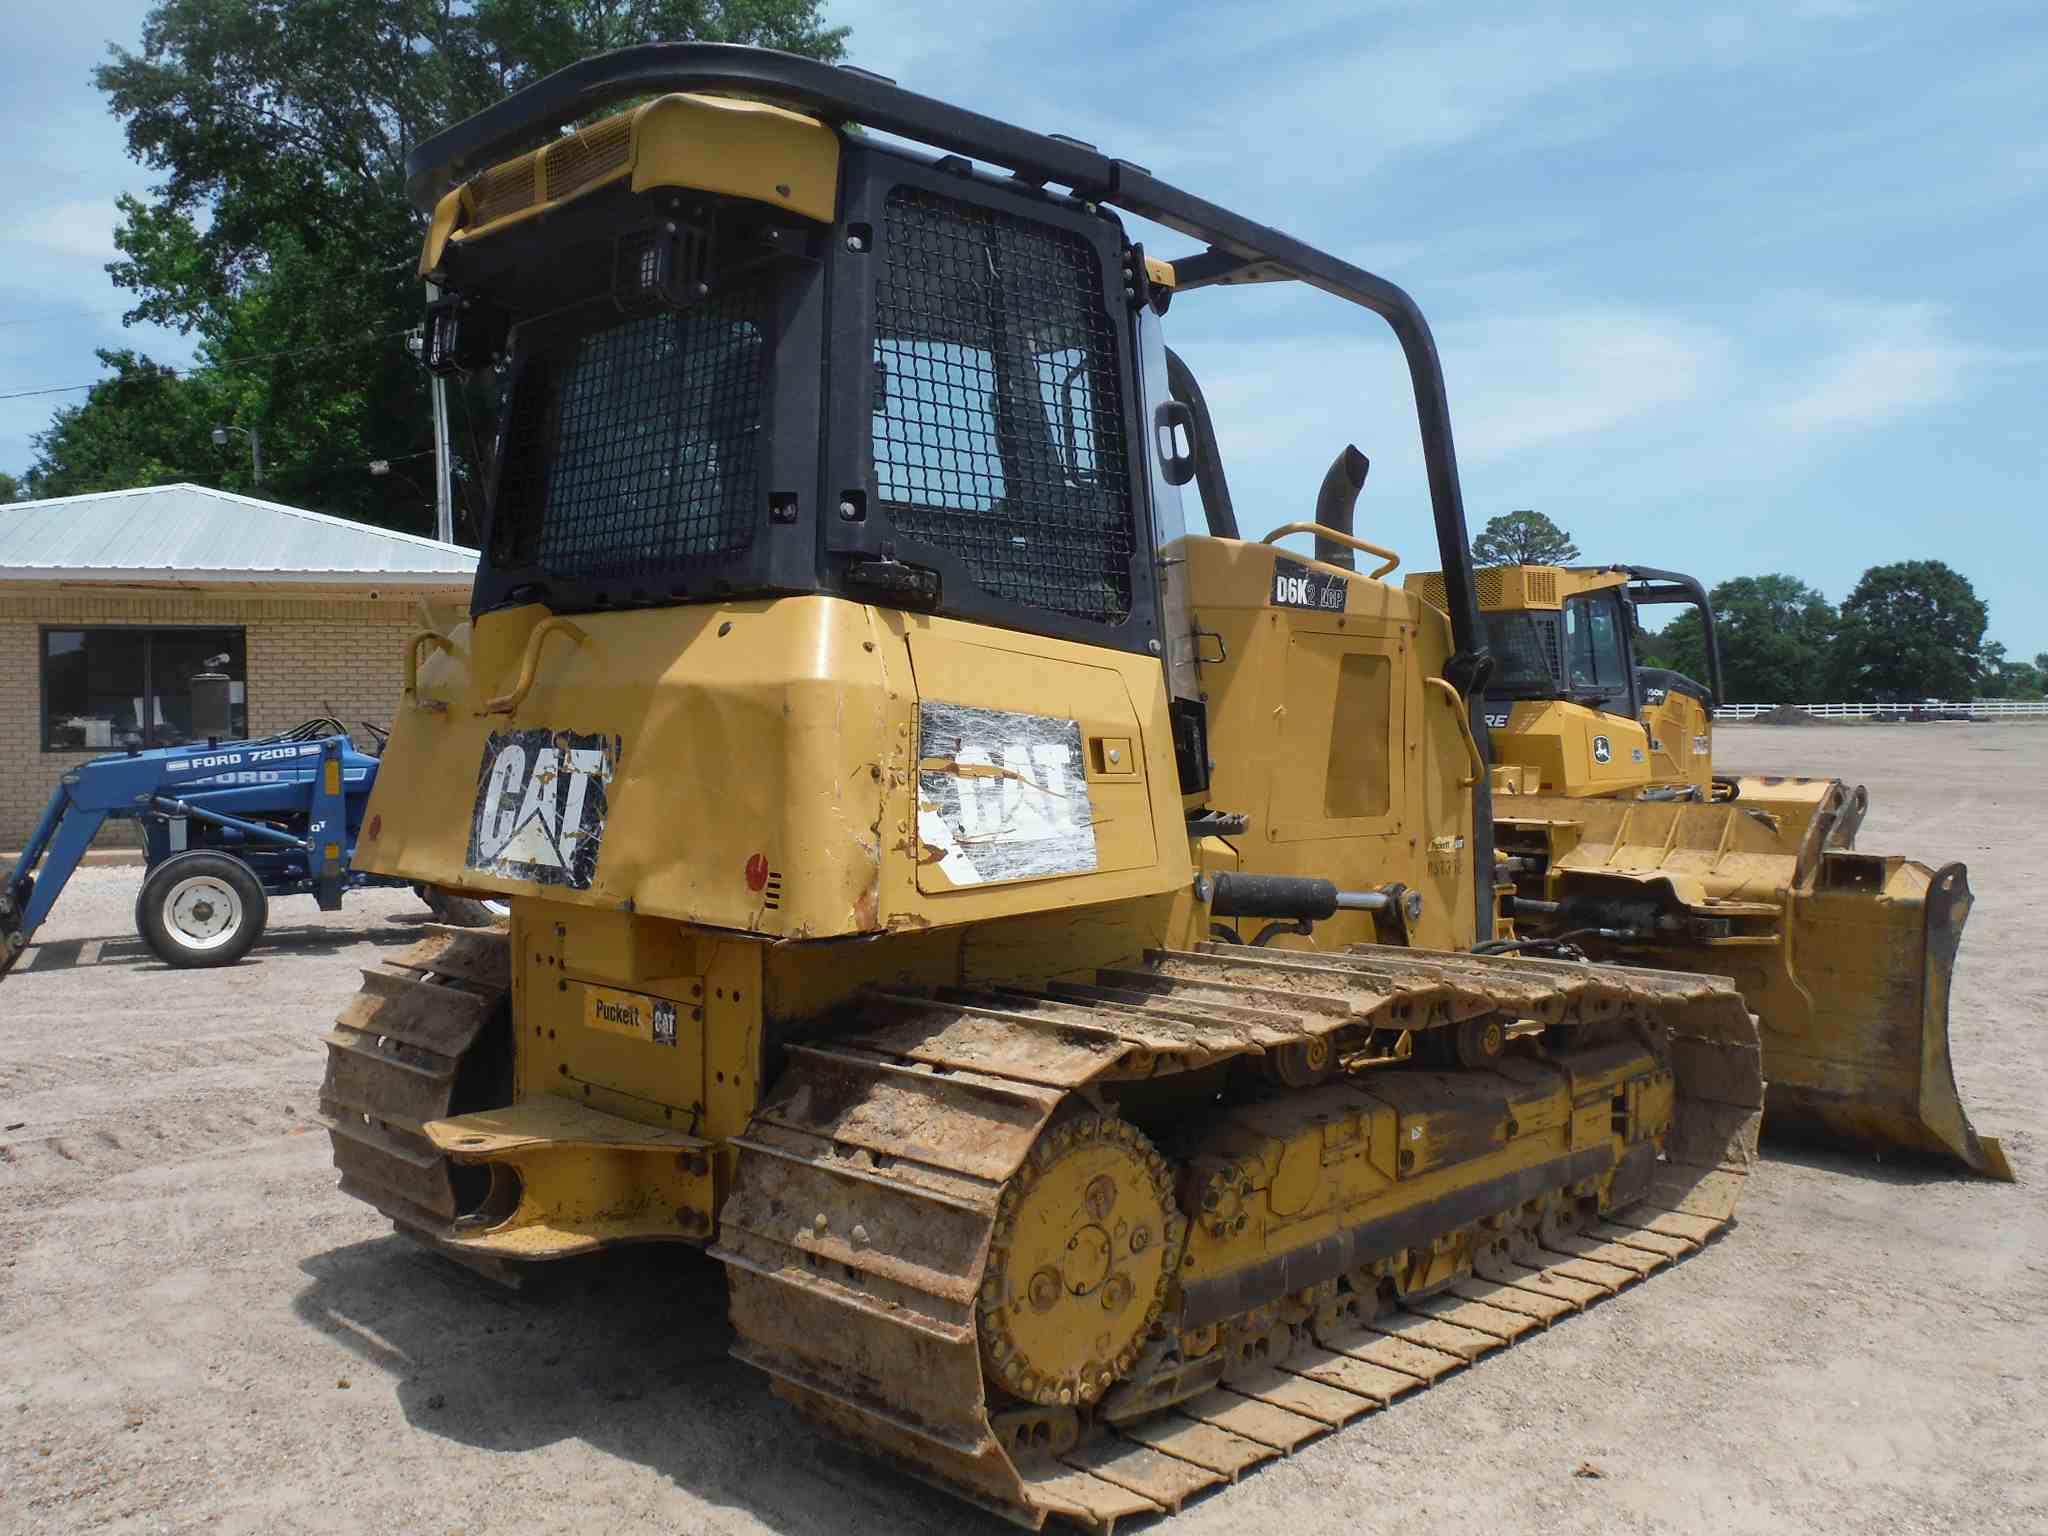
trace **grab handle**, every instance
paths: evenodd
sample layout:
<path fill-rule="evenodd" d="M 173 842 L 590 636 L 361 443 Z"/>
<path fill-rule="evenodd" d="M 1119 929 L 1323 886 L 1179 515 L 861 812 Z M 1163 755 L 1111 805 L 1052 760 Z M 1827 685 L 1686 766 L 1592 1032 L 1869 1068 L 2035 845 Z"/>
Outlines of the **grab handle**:
<path fill-rule="evenodd" d="M 1441 691 L 1451 702 L 1473 771 L 1472 776 L 1461 780 L 1460 788 L 1470 788 L 1477 784 L 1485 771 L 1486 764 L 1471 727 L 1466 701 L 1453 684 L 1443 678 L 1431 676 L 1423 679 L 1427 686 Z"/>
<path fill-rule="evenodd" d="M 405 656 L 403 698 L 415 708 L 429 712 L 445 712 L 447 705 L 442 700 L 422 699 L 418 696 L 418 672 L 422 648 L 431 646 L 445 653 L 452 653 L 453 647 L 448 637 L 434 630 L 423 630 L 414 634 L 405 645 Z"/>
<path fill-rule="evenodd" d="M 482 707 L 481 714 L 510 714 L 525 700 L 535 683 L 542 646 L 551 633 L 561 633 L 579 645 L 587 638 L 585 632 L 570 619 L 563 617 L 550 617 L 537 625 L 529 636 L 518 681 L 510 692 L 487 701 Z"/>
<path fill-rule="evenodd" d="M 1346 545 L 1381 559 L 1385 562 L 1370 573 L 1370 579 L 1379 579 L 1400 565 L 1400 556 L 1395 552 L 1368 542 L 1353 535 L 1318 523 L 1296 521 L 1281 525 L 1264 536 L 1262 543 L 1271 544 L 1284 537 L 1299 533 L 1305 533 Z M 1332 566 L 1326 568 L 1334 570 L 1342 568 Z"/>

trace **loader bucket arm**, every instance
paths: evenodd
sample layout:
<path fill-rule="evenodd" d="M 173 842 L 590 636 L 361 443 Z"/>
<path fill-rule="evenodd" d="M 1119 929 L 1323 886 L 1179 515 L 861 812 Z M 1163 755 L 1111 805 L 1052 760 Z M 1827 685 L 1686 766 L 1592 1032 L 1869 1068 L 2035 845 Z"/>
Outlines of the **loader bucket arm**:
<path fill-rule="evenodd" d="M 1207 244 L 1207 251 L 1175 262 L 1175 291 L 1231 282 L 1298 280 L 1371 311 L 1391 326 L 1403 350 L 1414 396 L 1454 643 L 1443 674 L 1466 701 L 1473 735 L 1485 750 L 1483 690 L 1490 665 L 1475 584 L 1443 373 L 1430 330 L 1417 304 L 1398 285 L 1161 181 L 1143 168 L 1073 139 L 1033 132 L 902 88 L 877 74 L 770 50 L 715 43 L 654 43 L 618 49 L 571 64 L 419 144 L 404 163 L 409 194 L 417 210 L 431 215 L 441 197 L 464 178 L 544 141 L 560 128 L 637 97 L 668 91 L 744 96 L 812 114 L 831 123 L 860 125 L 1005 168 L 1026 181 L 1069 187 L 1075 195 L 1144 217 Z M 1487 776 L 1481 773 L 1473 785 L 1472 867 L 1484 871 L 1493 865 L 1492 809 Z M 1475 881 L 1476 934 L 1494 931 L 1493 892 L 1486 880 Z"/>
<path fill-rule="evenodd" d="M 104 810 L 84 808 L 75 801 L 69 783 L 60 783 L 15 865 L 0 884 L 0 977 L 4 977 L 16 964 L 84 856 L 107 814 Z"/>

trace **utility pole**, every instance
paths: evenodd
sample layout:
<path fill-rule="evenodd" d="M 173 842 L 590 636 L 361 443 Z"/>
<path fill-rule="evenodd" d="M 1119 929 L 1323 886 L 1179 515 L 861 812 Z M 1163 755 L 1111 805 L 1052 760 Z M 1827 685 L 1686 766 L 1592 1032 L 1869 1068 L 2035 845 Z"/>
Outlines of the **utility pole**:
<path fill-rule="evenodd" d="M 431 379 L 436 455 L 436 504 L 437 512 L 436 537 L 443 543 L 454 543 L 452 503 L 452 470 L 448 424 L 447 381 L 437 376 Z"/>
<path fill-rule="evenodd" d="M 429 376 L 435 441 L 436 521 L 436 538 L 445 543 L 454 543 L 452 496 L 452 471 L 446 379 L 438 374 Z M 429 305 L 441 296 L 437 284 L 426 283 L 426 294 Z"/>
<path fill-rule="evenodd" d="M 251 444 L 254 486 L 260 487 L 263 480 L 263 463 L 259 433 L 256 429 L 222 425 L 212 429 L 211 437 L 216 446 L 226 446 L 231 432 L 238 432 L 247 437 Z"/>

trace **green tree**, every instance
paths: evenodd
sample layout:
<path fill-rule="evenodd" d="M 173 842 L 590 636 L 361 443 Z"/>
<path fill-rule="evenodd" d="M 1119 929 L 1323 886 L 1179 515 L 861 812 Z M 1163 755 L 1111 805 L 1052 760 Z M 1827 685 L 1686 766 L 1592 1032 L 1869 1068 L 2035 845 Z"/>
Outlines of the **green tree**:
<path fill-rule="evenodd" d="M 1841 697 L 1885 701 L 1970 698 L 1986 667 L 1985 638 L 1988 610 L 1967 579 L 1940 561 L 1909 561 L 1868 568 L 1841 607 L 1832 661 L 1834 687 Z"/>
<path fill-rule="evenodd" d="M 1715 614 L 1726 703 L 1789 703 L 1817 701 L 1825 690 L 1836 613 L 1821 594 L 1789 574 L 1734 578 L 1716 585 L 1708 595 Z M 1704 630 L 1697 612 L 1689 608 L 1650 640 L 1645 656 L 1701 681 L 1708 679 Z"/>
<path fill-rule="evenodd" d="M 1544 514 L 1531 510 L 1518 510 L 1491 519 L 1472 542 L 1472 556 L 1479 566 L 1501 566 L 1523 564 L 1565 565 L 1579 558 L 1580 551 L 1569 535 Z"/>
<path fill-rule="evenodd" d="M 2048 679 L 2039 668 L 2028 662 L 2004 662 L 1993 675 L 1980 679 L 1975 696 L 1988 699 L 2039 700 L 2048 695 Z"/>
<path fill-rule="evenodd" d="M 0 471 L 0 503 L 9 503 L 24 499 L 26 492 L 20 481 L 13 475 Z"/>
<path fill-rule="evenodd" d="M 817 0 L 544 0 L 163 0 L 146 16 L 139 49 L 116 48 L 94 78 L 124 126 L 130 155 L 163 177 L 146 199 L 123 199 L 112 279 L 136 297 L 129 315 L 198 335 L 210 406 L 264 436 L 267 494 L 394 526 L 420 527 L 420 497 L 397 476 L 370 477 L 367 460 L 401 460 L 432 445 L 426 383 L 401 334 L 418 322 L 424 298 L 415 270 L 423 224 L 404 196 L 402 160 L 421 139 L 577 58 L 634 42 L 691 39 L 755 43 L 836 59 L 846 30 L 823 25 Z M 54 421 L 41 476 L 75 481 L 90 461 L 123 475 L 130 466 L 104 446 L 138 434 L 111 419 L 153 394 L 123 384 Z M 207 421 L 189 451 L 158 444 L 179 475 L 241 485 L 248 458 L 212 449 Z M 457 413 L 458 449 L 489 434 Z"/>
<path fill-rule="evenodd" d="M 1976 682 L 1974 696 L 1978 698 L 2028 700 L 2041 699 L 2048 684 L 2048 669 L 2041 665 L 2048 656 L 2037 656 L 2034 663 L 2006 660 L 2003 643 L 1992 641 L 1982 646 L 1981 668 Z"/>
<path fill-rule="evenodd" d="M 112 375 L 94 386 L 83 403 L 59 407 L 48 429 L 34 437 L 38 456 L 26 479 L 31 496 L 54 497 L 100 490 L 190 480 L 210 481 L 218 466 L 209 435 L 215 403 L 211 378 L 187 378 L 131 350 L 101 350 L 97 356 Z"/>

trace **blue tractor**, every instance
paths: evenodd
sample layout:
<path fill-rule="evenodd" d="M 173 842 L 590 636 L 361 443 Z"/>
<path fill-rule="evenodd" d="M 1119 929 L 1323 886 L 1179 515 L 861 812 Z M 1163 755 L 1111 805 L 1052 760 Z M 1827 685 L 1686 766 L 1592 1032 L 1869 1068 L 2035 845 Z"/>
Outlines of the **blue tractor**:
<path fill-rule="evenodd" d="M 350 865 L 379 760 L 357 749 L 340 721 L 321 718 L 274 737 L 130 751 L 94 758 L 65 774 L 18 862 L 0 881 L 0 977 L 12 968 L 55 903 L 103 823 L 112 818 L 136 819 L 144 832 L 146 872 L 136 907 L 137 929 L 163 962 L 181 968 L 227 965 L 241 958 L 263 933 L 271 896 L 311 894 L 323 911 L 338 910 L 347 890 L 412 883 L 356 871 Z M 441 920 L 472 927 L 497 918 L 489 904 L 432 889 L 419 891 Z"/>

